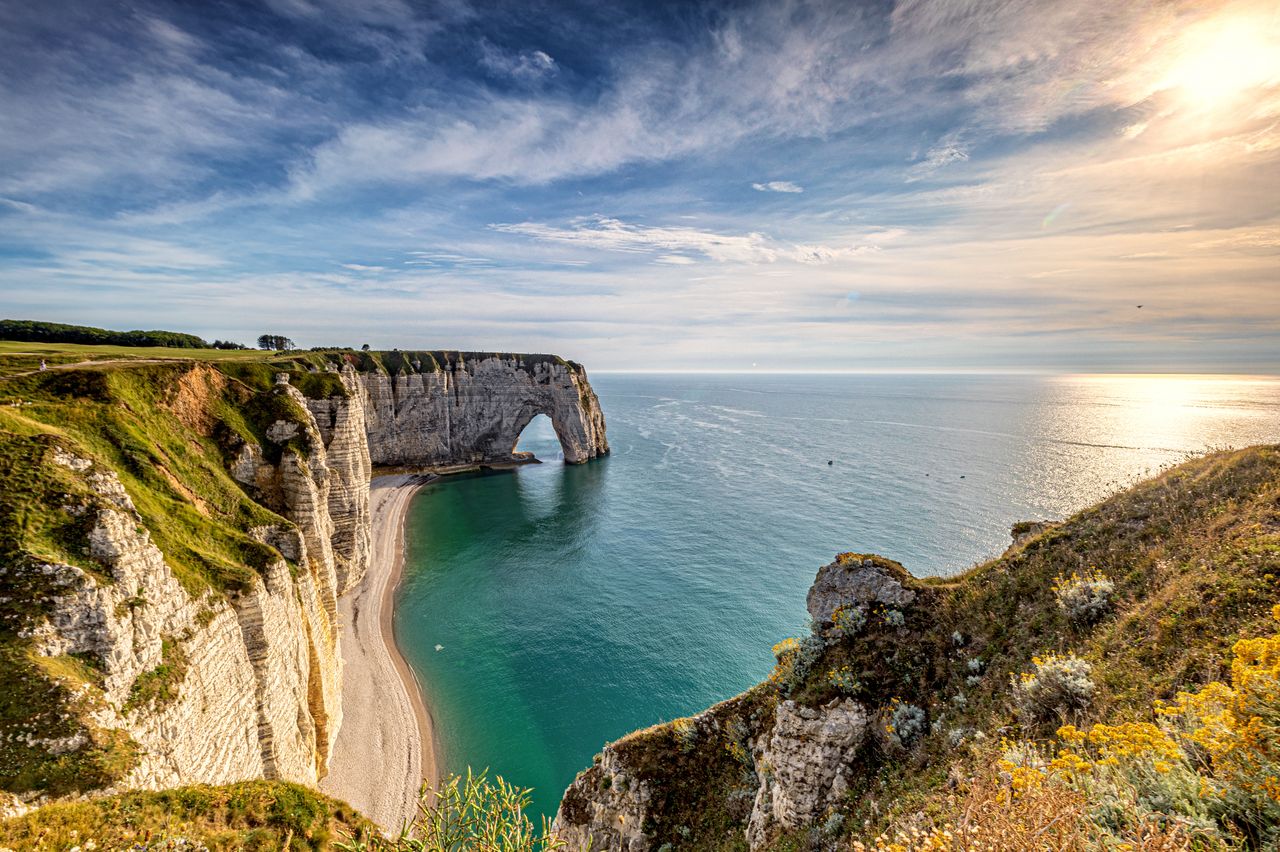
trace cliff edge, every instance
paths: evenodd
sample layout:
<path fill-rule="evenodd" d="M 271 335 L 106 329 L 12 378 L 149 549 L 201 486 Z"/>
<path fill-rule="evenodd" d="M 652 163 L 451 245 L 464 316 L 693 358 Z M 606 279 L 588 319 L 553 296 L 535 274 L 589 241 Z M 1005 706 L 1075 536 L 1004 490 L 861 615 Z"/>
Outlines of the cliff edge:
<path fill-rule="evenodd" d="M 314 784 L 325 775 L 341 719 L 342 670 L 336 599 L 362 579 L 371 559 L 369 483 L 374 464 L 427 467 L 511 461 L 519 433 L 537 413 L 551 415 L 569 463 L 607 454 L 603 414 L 581 366 L 551 356 L 333 351 L 282 356 L 239 355 L 222 360 L 79 364 L 0 379 L 0 739 L 0 789 L 11 795 L 10 805 L 96 790 L 157 789 L 195 783 L 219 784 L 261 778 Z"/>
<path fill-rule="evenodd" d="M 554 829 L 572 850 L 730 850 L 875 849 L 914 852 L 976 848 L 1265 849 L 1280 839 L 1280 815 L 1274 800 L 1280 721 L 1280 633 L 1272 614 L 1280 568 L 1280 446 L 1219 453 L 1190 461 L 1059 523 L 1018 523 L 1007 553 L 954 579 L 920 579 L 880 555 L 844 553 L 818 571 L 807 601 L 813 631 L 775 646 L 777 665 L 767 682 L 692 717 L 654 726 L 609 744 L 566 790 Z"/>

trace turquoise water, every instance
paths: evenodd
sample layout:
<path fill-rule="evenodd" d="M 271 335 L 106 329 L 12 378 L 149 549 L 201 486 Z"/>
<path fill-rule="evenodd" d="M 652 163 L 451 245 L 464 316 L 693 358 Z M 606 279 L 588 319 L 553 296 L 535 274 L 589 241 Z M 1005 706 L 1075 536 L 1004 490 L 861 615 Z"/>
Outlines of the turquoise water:
<path fill-rule="evenodd" d="M 1280 441 L 1280 380 L 1173 377 L 1058 378 L 990 376 L 602 375 L 592 377 L 606 415 L 613 455 L 583 466 L 564 466 L 549 421 L 537 418 L 520 443 L 548 463 L 508 472 L 442 482 L 423 490 L 412 505 L 406 528 L 406 574 L 396 605 L 396 634 L 407 658 L 423 679 L 448 771 L 487 767 L 517 784 L 534 787 L 536 812 L 553 814 L 563 789 L 604 743 L 640 726 L 694 713 L 761 680 L 771 668 L 771 644 L 805 629 L 804 597 L 818 567 L 842 550 L 881 552 L 921 575 L 951 573 L 1001 552 L 1015 520 L 1063 517 L 1131 481 L 1207 447 Z"/>

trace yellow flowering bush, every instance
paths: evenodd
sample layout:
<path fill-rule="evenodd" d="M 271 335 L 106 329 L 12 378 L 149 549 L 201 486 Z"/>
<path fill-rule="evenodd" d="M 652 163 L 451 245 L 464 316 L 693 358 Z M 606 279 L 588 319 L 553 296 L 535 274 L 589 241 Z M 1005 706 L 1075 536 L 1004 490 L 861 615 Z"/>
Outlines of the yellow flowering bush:
<path fill-rule="evenodd" d="M 1056 744 L 1002 742 L 1003 755 L 998 765 L 1012 797 L 1027 795 L 1048 786 L 1061 786 L 1084 794 L 1092 820 L 1101 826 L 1133 827 L 1134 823 L 1160 819 L 1210 847 L 1243 838 L 1249 846 L 1271 847 L 1280 842 L 1280 638 L 1279 634 L 1235 643 L 1230 684 L 1211 682 L 1195 693 L 1181 691 L 1173 702 L 1156 702 L 1156 721 L 1059 727 Z M 1272 614 L 1280 622 L 1280 604 Z"/>
<path fill-rule="evenodd" d="M 1060 655 L 1051 653 L 1046 655 L 1033 657 L 1034 670 L 1011 677 L 1013 696 L 1024 719 L 1032 723 L 1045 720 L 1087 707 L 1091 701 L 1096 688 L 1091 678 L 1092 668 L 1089 663 L 1073 654 Z"/>
<path fill-rule="evenodd" d="M 1091 624 L 1099 620 L 1109 612 L 1113 605 L 1112 597 L 1115 590 L 1114 583 L 1096 568 L 1092 568 L 1085 576 L 1074 571 L 1068 578 L 1060 575 L 1055 578 L 1053 589 L 1059 604 L 1070 620 L 1078 624 Z"/>
<path fill-rule="evenodd" d="M 1180 692 L 1172 703 L 1157 703 L 1156 711 L 1181 739 L 1202 778 L 1202 793 L 1223 819 L 1260 840 L 1280 841 L 1280 634 L 1238 641 L 1234 646 L 1230 685 L 1214 681 L 1196 693 Z M 1272 609 L 1273 618 L 1280 622 L 1280 604 Z"/>
<path fill-rule="evenodd" d="M 829 670 L 827 676 L 828 682 L 842 694 L 854 694 L 860 687 L 860 683 L 848 665 Z"/>

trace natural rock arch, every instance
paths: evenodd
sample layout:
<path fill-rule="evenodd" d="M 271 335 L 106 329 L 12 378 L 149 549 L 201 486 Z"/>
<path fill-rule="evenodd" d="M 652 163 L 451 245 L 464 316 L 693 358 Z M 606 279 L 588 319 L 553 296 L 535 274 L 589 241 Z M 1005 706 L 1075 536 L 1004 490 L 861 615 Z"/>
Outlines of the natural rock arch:
<path fill-rule="evenodd" d="M 361 374 L 366 400 L 366 426 L 371 460 L 374 465 L 420 466 L 511 461 L 521 432 L 538 413 L 549 416 L 568 464 L 580 463 L 608 453 L 604 419 L 596 396 L 581 365 L 552 356 L 434 352 L 412 360 L 433 365 L 433 370 Z"/>

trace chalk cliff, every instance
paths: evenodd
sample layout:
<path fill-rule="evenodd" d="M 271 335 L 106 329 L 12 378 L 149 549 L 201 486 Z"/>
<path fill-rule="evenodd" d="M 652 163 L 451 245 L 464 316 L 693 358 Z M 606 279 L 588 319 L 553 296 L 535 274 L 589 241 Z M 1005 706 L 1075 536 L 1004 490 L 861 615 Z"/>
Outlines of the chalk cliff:
<path fill-rule="evenodd" d="M 362 372 L 370 453 L 375 465 L 413 466 L 510 461 L 521 431 L 540 413 L 549 416 L 562 446 L 566 463 L 580 463 L 608 453 L 603 413 L 581 365 L 550 356 L 528 356 L 491 353 L 407 353 L 398 372 Z"/>
<path fill-rule="evenodd" d="M 61 371 L 0 384 L 0 396 L 40 400 L 0 415 L 0 532 L 0 650 L 7 665 L 1 685 L 14 696 L 0 715 L 0 788 L 28 800 L 86 790 L 148 788 L 266 778 L 314 784 L 324 776 L 341 719 L 342 670 L 336 614 L 337 598 L 363 578 L 370 559 L 369 481 L 374 464 L 423 467 L 509 461 L 520 432 L 537 413 L 550 414 L 570 463 L 608 452 L 600 407 L 581 367 L 550 356 L 428 354 L 426 364 L 394 359 L 392 369 L 366 355 L 325 353 L 263 363 L 212 365 L 197 363 Z"/>

